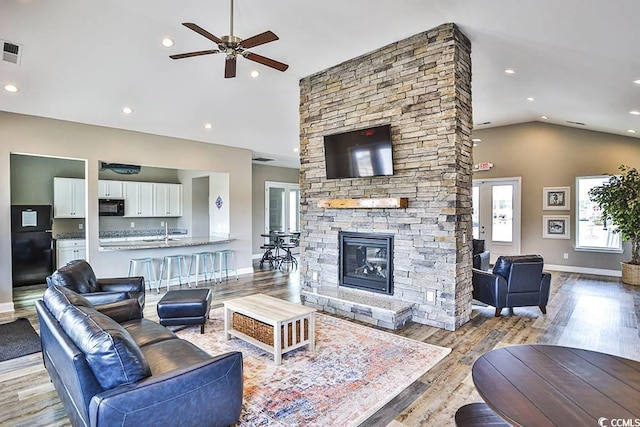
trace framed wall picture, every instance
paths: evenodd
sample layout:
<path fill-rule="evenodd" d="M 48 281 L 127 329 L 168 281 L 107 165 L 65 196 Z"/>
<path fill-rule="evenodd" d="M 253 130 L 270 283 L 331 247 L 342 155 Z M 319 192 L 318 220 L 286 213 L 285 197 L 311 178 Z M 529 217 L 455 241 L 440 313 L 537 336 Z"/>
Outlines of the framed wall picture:
<path fill-rule="evenodd" d="M 543 210 L 570 210 L 570 187 L 543 187 Z"/>
<path fill-rule="evenodd" d="M 570 216 L 568 215 L 548 216 L 546 214 L 543 218 L 543 238 L 558 239 L 570 239 Z"/>

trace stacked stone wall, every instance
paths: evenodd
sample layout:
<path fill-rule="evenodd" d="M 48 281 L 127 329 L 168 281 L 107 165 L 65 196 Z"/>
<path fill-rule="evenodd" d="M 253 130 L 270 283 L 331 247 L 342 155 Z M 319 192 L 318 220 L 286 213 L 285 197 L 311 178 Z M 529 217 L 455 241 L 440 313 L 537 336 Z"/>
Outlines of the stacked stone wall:
<path fill-rule="evenodd" d="M 454 24 L 445 24 L 305 78 L 300 81 L 301 225 L 301 270 L 303 289 L 336 289 L 338 285 L 338 231 L 394 233 L 395 237 L 394 272 L 394 296 L 375 296 L 414 304 L 411 317 L 413 321 L 453 330 L 470 319 L 471 310 L 471 207 L 472 144 L 470 136 L 472 127 L 470 42 Z M 393 176 L 327 180 L 325 174 L 324 135 L 350 130 L 390 123 L 393 143 L 394 171 Z M 407 209 L 326 209 L 317 207 L 320 199 L 381 198 L 406 197 L 410 201 Z M 428 296 L 434 290 L 436 297 L 435 302 L 428 301 Z"/>

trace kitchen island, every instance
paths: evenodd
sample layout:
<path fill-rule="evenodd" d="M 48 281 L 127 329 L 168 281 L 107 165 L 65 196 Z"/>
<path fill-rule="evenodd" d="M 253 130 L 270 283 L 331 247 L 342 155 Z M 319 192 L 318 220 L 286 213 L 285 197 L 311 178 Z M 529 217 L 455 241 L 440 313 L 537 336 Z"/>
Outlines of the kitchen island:
<path fill-rule="evenodd" d="M 144 249 L 154 249 L 173 248 L 197 246 L 232 242 L 234 239 L 227 237 L 214 237 L 210 236 L 198 237 L 185 237 L 169 236 L 169 238 L 149 236 L 151 237 L 132 239 L 100 239 L 99 251 L 114 251 Z"/>

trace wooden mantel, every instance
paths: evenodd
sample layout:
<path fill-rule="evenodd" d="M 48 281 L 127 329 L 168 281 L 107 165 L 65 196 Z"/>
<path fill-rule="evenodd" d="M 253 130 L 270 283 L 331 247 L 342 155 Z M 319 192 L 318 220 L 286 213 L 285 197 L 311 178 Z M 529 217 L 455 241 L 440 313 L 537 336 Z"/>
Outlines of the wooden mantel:
<path fill-rule="evenodd" d="M 370 198 L 348 199 L 323 199 L 318 201 L 318 207 L 322 208 L 345 209 L 355 209 L 362 208 L 366 209 L 383 208 L 408 208 L 408 198 L 394 197 L 396 198 Z"/>

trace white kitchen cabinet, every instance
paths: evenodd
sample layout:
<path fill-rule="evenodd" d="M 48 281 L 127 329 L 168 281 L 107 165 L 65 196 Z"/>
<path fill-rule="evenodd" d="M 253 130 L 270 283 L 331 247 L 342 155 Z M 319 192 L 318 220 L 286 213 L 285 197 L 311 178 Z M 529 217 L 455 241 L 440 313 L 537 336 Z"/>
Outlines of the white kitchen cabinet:
<path fill-rule="evenodd" d="M 108 198 L 123 199 L 123 181 L 105 180 L 99 180 L 99 188 L 98 192 L 99 194 L 99 198 Z"/>
<path fill-rule="evenodd" d="M 182 185 L 180 184 L 154 183 L 154 216 L 165 217 L 174 217 L 182 215 Z"/>
<path fill-rule="evenodd" d="M 56 261 L 57 269 L 65 265 L 69 262 L 73 260 L 86 258 L 86 244 L 85 240 L 79 239 L 65 239 L 56 241 Z"/>
<path fill-rule="evenodd" d="M 124 182 L 123 187 L 124 191 L 125 209 L 125 217 L 150 217 L 154 216 L 154 205 L 153 201 L 154 197 L 154 184 L 145 182 Z"/>
<path fill-rule="evenodd" d="M 54 218 L 85 218 L 85 179 L 54 177 Z"/>

